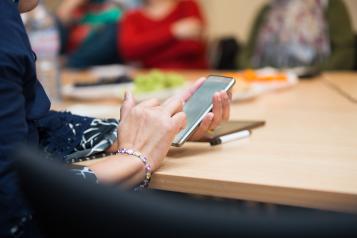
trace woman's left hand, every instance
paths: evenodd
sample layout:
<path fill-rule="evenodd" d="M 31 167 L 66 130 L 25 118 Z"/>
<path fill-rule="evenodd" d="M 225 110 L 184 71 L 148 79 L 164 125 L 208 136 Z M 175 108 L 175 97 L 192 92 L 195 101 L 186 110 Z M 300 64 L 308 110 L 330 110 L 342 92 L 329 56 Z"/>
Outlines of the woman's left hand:
<path fill-rule="evenodd" d="M 199 128 L 195 132 L 189 139 L 189 141 L 199 141 L 204 139 L 207 135 L 208 131 L 214 130 L 223 122 L 229 120 L 230 114 L 230 105 L 232 97 L 231 91 L 226 92 L 222 90 L 221 92 L 215 93 L 212 99 L 213 105 L 212 112 L 209 112 L 201 122 Z M 202 78 L 197 81 L 191 89 L 184 93 L 183 98 L 186 102 L 190 98 L 203 83 L 206 78 Z"/>

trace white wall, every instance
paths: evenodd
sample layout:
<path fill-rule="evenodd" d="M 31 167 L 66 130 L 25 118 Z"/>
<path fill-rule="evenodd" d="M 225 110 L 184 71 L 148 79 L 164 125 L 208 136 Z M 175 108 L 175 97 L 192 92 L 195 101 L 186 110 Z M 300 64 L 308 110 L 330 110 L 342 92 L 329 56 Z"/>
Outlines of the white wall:
<path fill-rule="evenodd" d="M 350 14 L 355 32 L 357 33 L 357 0 L 344 0 L 344 2 L 345 2 Z"/>

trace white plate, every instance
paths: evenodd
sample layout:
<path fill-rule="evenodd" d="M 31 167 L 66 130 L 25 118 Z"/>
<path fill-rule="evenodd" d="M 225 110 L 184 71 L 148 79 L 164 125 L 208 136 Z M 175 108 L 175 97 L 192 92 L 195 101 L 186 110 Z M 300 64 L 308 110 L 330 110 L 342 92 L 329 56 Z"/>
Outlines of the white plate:
<path fill-rule="evenodd" d="M 76 104 L 68 107 L 66 110 L 69 111 L 74 114 L 78 115 L 91 117 L 98 118 L 119 118 L 120 114 L 120 105 L 106 105 L 98 104 L 92 105 Z"/>
<path fill-rule="evenodd" d="M 112 98 L 117 99 L 122 99 L 124 94 L 127 89 L 133 92 L 134 84 L 132 83 L 124 83 L 117 85 L 107 85 L 84 87 L 75 87 L 72 85 L 67 85 L 63 87 L 62 92 L 64 97 L 68 97 L 73 98 L 85 100 L 93 100 L 108 99 Z M 156 98 L 160 100 L 163 100 L 171 96 L 182 92 L 187 89 L 190 84 L 188 83 L 182 86 L 170 89 L 165 89 L 152 92 L 140 93 L 134 93 L 136 100 L 141 101 L 153 98 Z"/>
<path fill-rule="evenodd" d="M 114 65 L 96 66 L 90 68 L 89 71 L 89 72 L 97 78 L 115 78 L 120 76 L 129 75 L 134 70 L 130 67 L 125 65 L 115 64 Z"/>
<path fill-rule="evenodd" d="M 62 89 L 62 93 L 64 97 L 68 97 L 77 99 L 88 100 L 95 100 L 112 98 L 121 99 L 123 96 L 123 92 L 125 92 L 125 90 L 130 89 L 133 87 L 133 83 L 122 83 L 124 84 L 112 85 L 91 86 L 87 87 L 75 87 L 72 85 L 65 85 Z"/>

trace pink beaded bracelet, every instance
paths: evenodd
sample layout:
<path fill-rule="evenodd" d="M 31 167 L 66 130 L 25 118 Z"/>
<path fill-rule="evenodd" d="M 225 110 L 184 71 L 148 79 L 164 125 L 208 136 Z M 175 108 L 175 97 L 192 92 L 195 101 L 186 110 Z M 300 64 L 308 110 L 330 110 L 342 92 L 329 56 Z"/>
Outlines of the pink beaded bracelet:
<path fill-rule="evenodd" d="M 145 177 L 144 181 L 140 184 L 136 190 L 141 190 L 139 189 L 147 188 L 149 185 L 152 173 L 152 169 L 148 161 L 147 157 L 146 157 L 139 152 L 131 149 L 122 148 L 118 150 L 118 154 L 124 154 L 134 156 L 140 159 L 143 163 L 145 167 Z"/>

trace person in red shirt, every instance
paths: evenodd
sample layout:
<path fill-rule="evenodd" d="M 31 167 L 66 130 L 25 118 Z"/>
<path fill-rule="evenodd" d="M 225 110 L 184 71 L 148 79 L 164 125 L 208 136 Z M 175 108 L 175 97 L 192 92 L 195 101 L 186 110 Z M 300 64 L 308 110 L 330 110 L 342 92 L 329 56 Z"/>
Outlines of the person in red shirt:
<path fill-rule="evenodd" d="M 119 25 L 120 29 L 120 33 L 118 45 L 120 54 L 126 62 L 135 62 L 146 68 L 181 69 L 203 69 L 208 67 L 206 55 L 206 48 L 203 35 L 205 26 L 205 21 L 198 5 L 194 0 L 146 0 L 143 7 L 136 10 L 130 11 L 123 17 L 122 21 Z"/>

